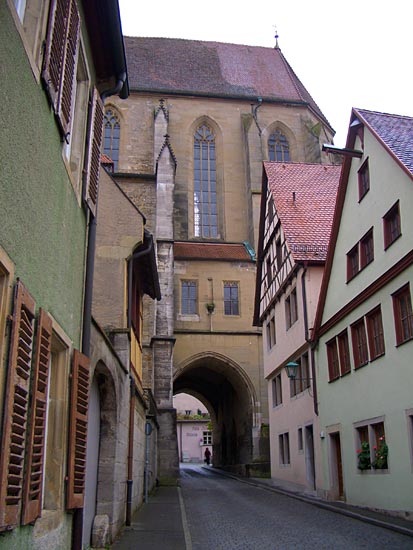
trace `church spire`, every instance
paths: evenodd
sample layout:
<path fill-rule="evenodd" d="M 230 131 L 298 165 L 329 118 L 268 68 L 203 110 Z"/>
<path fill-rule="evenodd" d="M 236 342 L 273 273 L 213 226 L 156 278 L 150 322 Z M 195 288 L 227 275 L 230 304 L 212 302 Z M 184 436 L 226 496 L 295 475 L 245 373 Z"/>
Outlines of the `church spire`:
<path fill-rule="evenodd" d="M 274 49 L 280 49 L 278 41 L 279 36 L 277 31 L 277 27 L 275 26 L 274 25 L 275 31 L 275 36 L 274 36 L 276 43 L 274 47 Z"/>

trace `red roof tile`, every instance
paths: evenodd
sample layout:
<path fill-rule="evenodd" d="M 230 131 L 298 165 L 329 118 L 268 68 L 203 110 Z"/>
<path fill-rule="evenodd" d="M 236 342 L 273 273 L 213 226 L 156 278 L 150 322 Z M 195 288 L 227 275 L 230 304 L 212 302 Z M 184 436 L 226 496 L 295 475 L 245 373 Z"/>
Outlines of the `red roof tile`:
<path fill-rule="evenodd" d="M 405 167 L 413 174 L 413 117 L 383 113 L 361 109 L 354 109 L 368 125 L 387 146 Z"/>
<path fill-rule="evenodd" d="M 250 261 L 252 260 L 250 255 L 243 244 L 212 243 L 190 242 L 174 242 L 174 258 L 180 260 L 214 260 L 237 261 Z"/>
<path fill-rule="evenodd" d="M 272 193 L 275 205 L 287 242 L 295 261 L 325 261 L 329 242 L 339 180 L 342 166 L 314 164 L 265 162 L 264 166 L 268 179 L 268 186 Z"/>
<path fill-rule="evenodd" d="M 298 78 L 278 48 L 273 48 L 179 39 L 163 38 L 124 37 L 130 88 L 139 91 L 178 92 L 184 94 L 192 94 L 220 97 L 240 97 L 250 100 L 260 97 L 264 99 L 306 104 L 327 124 L 331 127 L 319 108 Z"/>

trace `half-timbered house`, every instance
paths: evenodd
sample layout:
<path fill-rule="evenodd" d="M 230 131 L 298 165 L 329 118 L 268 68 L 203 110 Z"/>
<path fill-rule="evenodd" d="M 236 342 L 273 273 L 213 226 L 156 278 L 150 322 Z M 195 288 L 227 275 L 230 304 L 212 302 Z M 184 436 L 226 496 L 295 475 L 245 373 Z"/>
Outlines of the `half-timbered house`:
<path fill-rule="evenodd" d="M 263 344 L 264 372 L 268 385 L 271 464 L 271 477 L 278 483 L 290 488 L 314 491 L 318 486 L 321 473 L 318 420 L 318 405 L 315 380 L 314 357 L 310 341 L 329 239 L 341 166 L 314 164 L 264 162 L 258 252 L 254 324 L 263 327 Z M 295 368 L 295 377 L 290 379 L 287 375 L 286 366 Z"/>

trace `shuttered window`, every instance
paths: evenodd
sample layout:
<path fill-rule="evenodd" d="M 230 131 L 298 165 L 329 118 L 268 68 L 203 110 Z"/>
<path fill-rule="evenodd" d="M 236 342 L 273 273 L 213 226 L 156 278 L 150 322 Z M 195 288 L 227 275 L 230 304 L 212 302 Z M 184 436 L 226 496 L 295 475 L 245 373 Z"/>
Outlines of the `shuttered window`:
<path fill-rule="evenodd" d="M 90 119 L 89 141 L 89 145 L 87 167 L 86 190 L 86 202 L 94 215 L 96 212 L 100 164 L 100 154 L 102 141 L 103 123 L 104 116 L 103 105 L 96 87 L 93 91 L 92 108 Z"/>
<path fill-rule="evenodd" d="M 40 309 L 37 330 L 35 359 L 33 369 L 33 376 L 31 416 L 28 432 L 28 441 L 25 474 L 22 524 L 26 524 L 34 521 L 41 513 L 43 479 L 44 469 L 46 422 L 47 401 L 49 378 L 49 370 L 51 354 L 52 326 L 51 318 L 44 310 Z"/>
<path fill-rule="evenodd" d="M 89 372 L 90 360 L 85 356 L 75 349 L 72 364 L 69 433 L 68 483 L 67 492 L 67 509 L 82 508 L 84 504 L 84 500 L 86 469 L 86 452 L 88 408 L 89 382 L 90 374 Z"/>
<path fill-rule="evenodd" d="M 80 18 L 75 0 L 52 0 L 49 13 L 49 25 L 47 35 L 42 77 L 46 85 L 46 89 L 63 134 L 67 142 L 69 141 L 70 120 L 72 115 L 73 91 L 75 81 L 77 57 L 80 33 Z"/>
<path fill-rule="evenodd" d="M 23 491 L 24 456 L 29 404 L 29 393 L 34 331 L 34 320 L 35 302 L 23 284 L 19 280 L 16 285 L 9 357 L 8 372 L 6 384 L 6 396 L 3 423 L 2 451 L 0 455 L 0 531 L 17 525 L 19 521 Z"/>

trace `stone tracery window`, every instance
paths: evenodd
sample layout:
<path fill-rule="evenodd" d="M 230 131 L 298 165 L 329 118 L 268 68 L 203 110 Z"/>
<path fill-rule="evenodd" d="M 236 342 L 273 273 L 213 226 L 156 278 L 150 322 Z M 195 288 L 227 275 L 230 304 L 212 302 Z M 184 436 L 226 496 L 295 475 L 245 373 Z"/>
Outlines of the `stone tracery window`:
<path fill-rule="evenodd" d="M 103 150 L 104 154 L 108 156 L 112 160 L 114 164 L 114 171 L 117 172 L 118 170 L 119 152 L 120 130 L 120 123 L 119 118 L 115 111 L 111 109 L 107 109 L 105 113 L 104 122 L 104 143 Z"/>
<path fill-rule="evenodd" d="M 286 162 L 290 162 L 289 145 L 287 138 L 277 129 L 275 132 L 271 134 L 268 140 L 269 161 Z"/>
<path fill-rule="evenodd" d="M 196 131 L 194 137 L 194 233 L 196 237 L 207 237 L 218 238 L 217 198 L 216 165 L 215 144 L 215 137 L 213 132 L 206 124 L 202 124 Z"/>

